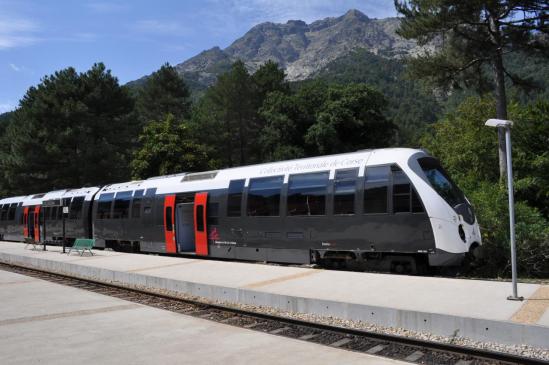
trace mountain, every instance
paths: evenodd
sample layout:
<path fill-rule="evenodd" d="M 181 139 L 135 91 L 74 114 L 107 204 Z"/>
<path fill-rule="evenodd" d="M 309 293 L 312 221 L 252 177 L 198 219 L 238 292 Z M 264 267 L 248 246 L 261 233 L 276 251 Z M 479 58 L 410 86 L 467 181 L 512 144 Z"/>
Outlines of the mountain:
<path fill-rule="evenodd" d="M 204 89 L 215 81 L 217 75 L 227 70 L 233 62 L 239 59 L 244 61 L 250 72 L 254 72 L 262 64 L 271 59 L 285 69 L 289 82 L 308 79 L 333 61 L 357 49 L 364 49 L 376 55 L 391 59 L 398 59 L 404 56 L 417 53 L 421 48 L 414 41 L 406 40 L 395 33 L 400 21 L 398 18 L 373 19 L 357 10 L 351 10 L 342 16 L 326 18 L 308 24 L 300 20 L 290 20 L 284 24 L 266 22 L 255 26 L 225 49 L 217 47 L 207 50 L 175 66 L 193 90 Z M 142 78 L 135 83 L 142 83 Z"/>

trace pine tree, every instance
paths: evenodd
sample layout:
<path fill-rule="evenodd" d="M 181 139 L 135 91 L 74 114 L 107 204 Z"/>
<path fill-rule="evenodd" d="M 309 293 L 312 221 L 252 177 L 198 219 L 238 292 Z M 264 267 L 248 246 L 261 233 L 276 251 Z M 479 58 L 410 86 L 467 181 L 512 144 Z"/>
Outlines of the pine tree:
<path fill-rule="evenodd" d="M 505 55 L 514 52 L 521 52 L 526 55 L 549 55 L 548 35 L 549 7 L 546 0 L 518 0 L 514 1 L 502 0 L 395 0 L 395 5 L 398 12 L 404 16 L 397 34 L 409 39 L 416 39 L 423 45 L 432 42 L 441 46 L 437 53 L 426 53 L 412 60 L 411 65 L 413 74 L 429 79 L 439 85 L 449 87 L 473 87 L 480 91 L 492 90 L 496 100 L 496 118 L 508 119 L 506 88 L 506 78 L 516 85 L 531 86 L 531 82 L 509 72 L 505 65 Z M 506 176 L 504 132 L 499 130 L 499 155 L 500 177 Z M 489 65 L 491 69 L 489 78 L 483 65 Z"/>
<path fill-rule="evenodd" d="M 189 116 L 191 107 L 190 92 L 185 82 L 179 75 L 174 67 L 166 63 L 158 70 L 149 76 L 143 87 L 139 90 L 136 103 L 136 110 L 141 121 L 144 124 L 152 120 L 158 120 L 165 119 L 167 114 L 173 115 L 176 120 L 180 120 Z"/>
<path fill-rule="evenodd" d="M 117 79 L 100 63 L 94 65 L 88 72 L 78 74 L 74 68 L 64 69 L 42 79 L 40 84 L 29 89 L 12 117 L 4 137 L 9 147 L 0 151 L 0 170 L 7 190 L 13 194 L 47 191 L 51 189 L 97 185 L 119 181 L 129 178 L 128 157 L 135 133 L 134 125 L 129 117 L 133 109 L 133 101 L 127 89 L 119 85 Z"/>

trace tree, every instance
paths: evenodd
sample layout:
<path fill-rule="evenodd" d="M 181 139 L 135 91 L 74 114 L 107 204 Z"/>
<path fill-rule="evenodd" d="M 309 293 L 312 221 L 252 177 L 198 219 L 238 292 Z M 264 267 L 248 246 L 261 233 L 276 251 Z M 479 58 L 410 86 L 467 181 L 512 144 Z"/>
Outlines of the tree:
<path fill-rule="evenodd" d="M 174 67 L 166 63 L 158 70 L 148 77 L 145 83 L 137 93 L 136 109 L 140 119 L 143 124 L 153 120 L 158 120 L 165 119 L 167 114 L 172 114 L 177 120 L 189 117 L 191 105 L 190 94 L 187 86 Z"/>
<path fill-rule="evenodd" d="M 521 52 L 526 55 L 549 55 L 548 34 L 549 6 L 545 0 L 474 0 L 470 1 L 450 0 L 395 0 L 395 6 L 398 12 L 404 16 L 397 33 L 408 39 L 417 39 L 422 46 L 430 42 L 441 45 L 437 53 L 426 53 L 417 57 L 411 61 L 412 73 L 446 87 L 474 87 L 480 91 L 493 90 L 496 102 L 495 118 L 508 119 L 508 110 L 506 92 L 506 77 L 516 85 L 532 85 L 529 81 L 512 74 L 505 66 L 505 55 L 514 52 Z M 504 131 L 499 130 L 499 170 L 500 178 L 504 177 L 506 172 Z M 484 65 L 491 66 L 491 77 L 487 78 Z"/>
<path fill-rule="evenodd" d="M 12 194 L 46 191 L 58 188 L 77 187 L 110 183 L 129 178 L 128 158 L 135 133 L 135 126 L 129 116 L 133 109 L 133 101 L 127 89 L 119 85 L 117 80 L 100 62 L 84 73 L 78 73 L 72 68 L 64 69 L 44 78 L 38 86 L 30 88 L 20 102 L 19 108 L 15 111 L 4 137 L 9 146 L 7 150 L 1 151 L 0 168 L 8 191 Z"/>
<path fill-rule="evenodd" d="M 263 133 L 265 121 L 258 112 L 266 97 L 271 93 L 276 92 L 284 94 L 289 92 L 289 87 L 284 78 L 284 72 L 275 62 L 268 62 L 261 66 L 253 75 L 249 74 L 243 61 L 236 61 L 228 72 L 219 76 L 215 84 L 206 91 L 205 95 L 199 102 L 193 113 L 193 124 L 197 134 L 205 144 L 213 147 L 210 156 L 218 161 L 222 166 L 235 166 L 262 161 L 260 137 Z"/>
<path fill-rule="evenodd" d="M 134 158 L 131 163 L 132 174 L 133 178 L 138 179 L 183 172 L 207 170 L 209 164 L 208 157 L 204 148 L 190 137 L 189 132 L 189 128 L 186 122 L 177 121 L 173 115 L 167 114 L 164 120 L 158 121 L 151 121 L 145 126 L 139 138 L 141 146 L 134 154 Z"/>
<path fill-rule="evenodd" d="M 352 151 L 363 148 L 387 147 L 392 143 L 396 126 L 382 115 L 387 103 L 382 94 L 364 84 L 338 85 L 315 81 L 304 84 L 294 95 L 286 96 L 279 93 L 271 93 L 265 101 L 260 113 L 267 123 L 261 137 L 261 143 L 265 159 L 276 159 L 280 157 L 299 157 Z"/>
<path fill-rule="evenodd" d="M 431 132 L 422 139 L 422 144 L 434 155 L 439 158 L 450 174 L 464 191 L 474 206 L 483 237 L 483 246 L 486 251 L 487 262 L 477 268 L 476 274 L 495 276 L 510 274 L 509 257 L 508 211 L 506 187 L 499 181 L 497 162 L 497 143 L 490 130 L 484 126 L 484 122 L 496 110 L 496 101 L 492 98 L 468 98 L 453 112 L 433 125 Z M 545 277 L 549 274 L 549 155 L 546 144 L 549 139 L 549 101 L 539 101 L 526 106 L 515 103 L 509 104 L 509 115 L 515 122 L 513 129 L 513 163 L 516 204 L 516 231 L 519 271 L 522 275 Z"/>

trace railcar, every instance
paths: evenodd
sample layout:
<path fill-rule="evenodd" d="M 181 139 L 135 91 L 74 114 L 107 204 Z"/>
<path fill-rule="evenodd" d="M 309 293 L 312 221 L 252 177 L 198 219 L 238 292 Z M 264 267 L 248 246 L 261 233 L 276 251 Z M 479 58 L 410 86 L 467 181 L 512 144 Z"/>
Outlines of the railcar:
<path fill-rule="evenodd" d="M 60 213 L 39 206 L 48 199 L 72 197 L 69 203 L 71 213 L 76 196 L 85 198 L 74 206 L 83 212 L 74 221 L 71 237 L 89 236 L 96 239 L 96 247 L 132 251 L 205 256 L 218 258 L 302 264 L 307 263 L 409 272 L 417 272 L 419 267 L 460 265 L 465 256 L 481 244 L 480 232 L 471 204 L 435 159 L 422 150 L 395 148 L 371 150 L 194 173 L 185 173 L 105 186 L 35 195 L 15 202 L 23 207 L 20 235 L 3 237 L 17 240 L 34 232 L 41 239 L 59 239 L 59 225 L 52 226 L 40 236 L 44 218 L 49 222 Z M 8 206 L 8 217 L 14 198 L 0 200 L 0 207 Z"/>

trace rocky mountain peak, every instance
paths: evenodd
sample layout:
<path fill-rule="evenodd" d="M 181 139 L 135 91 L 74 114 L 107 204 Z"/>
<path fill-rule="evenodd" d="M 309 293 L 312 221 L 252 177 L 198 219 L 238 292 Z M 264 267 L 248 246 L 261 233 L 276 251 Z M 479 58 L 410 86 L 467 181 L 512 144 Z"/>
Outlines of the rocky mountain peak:
<path fill-rule="evenodd" d="M 217 75 L 229 68 L 231 63 L 239 59 L 243 61 L 252 73 L 268 60 L 276 61 L 285 70 L 289 81 L 306 79 L 335 59 L 343 56 L 356 49 L 364 49 L 387 58 L 397 58 L 416 53 L 418 48 L 415 42 L 404 39 L 397 35 L 395 31 L 400 21 L 398 18 L 373 19 L 356 9 L 351 9 L 341 16 L 322 19 L 308 24 L 301 20 L 290 20 L 283 24 L 268 22 L 256 25 L 225 49 L 215 47 L 199 54 L 176 66 L 179 72 L 186 78 L 206 86 L 214 82 Z"/>

